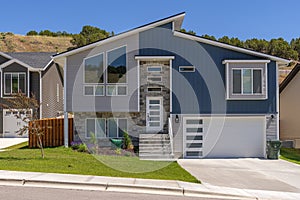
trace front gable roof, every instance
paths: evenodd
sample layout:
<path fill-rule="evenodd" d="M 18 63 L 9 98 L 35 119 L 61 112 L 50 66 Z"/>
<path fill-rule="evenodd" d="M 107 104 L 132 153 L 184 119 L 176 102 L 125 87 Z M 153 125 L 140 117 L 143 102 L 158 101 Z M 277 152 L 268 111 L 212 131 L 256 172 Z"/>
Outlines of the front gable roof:
<path fill-rule="evenodd" d="M 156 27 L 172 22 L 174 22 L 174 30 L 180 30 L 185 14 L 185 12 L 184 12 L 162 19 L 149 23 L 122 33 L 117 34 L 113 36 L 100 40 L 90 44 L 67 51 L 51 56 L 56 59 L 63 57 L 72 55 L 77 53 L 109 42 L 123 38 L 133 34 L 137 33 Z"/>
<path fill-rule="evenodd" d="M 43 69 L 51 60 L 51 56 L 55 53 L 53 52 L 15 52 L 11 53 L 5 53 L 15 59 L 20 61 L 24 63 L 33 68 L 39 69 Z"/>
<path fill-rule="evenodd" d="M 300 70 L 300 63 L 298 63 L 292 70 L 288 75 L 283 81 L 280 85 L 279 89 L 280 93 L 284 90 L 293 79 L 298 73 Z"/>

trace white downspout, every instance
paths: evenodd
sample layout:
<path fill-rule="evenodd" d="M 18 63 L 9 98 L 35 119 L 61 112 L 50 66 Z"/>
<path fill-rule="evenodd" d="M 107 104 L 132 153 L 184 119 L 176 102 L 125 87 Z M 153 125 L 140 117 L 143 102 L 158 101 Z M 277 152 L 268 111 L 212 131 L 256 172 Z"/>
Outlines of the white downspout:
<path fill-rule="evenodd" d="M 66 90 L 67 86 L 67 58 L 64 58 L 64 81 L 63 79 L 64 85 L 63 87 L 64 91 L 64 102 L 63 100 L 64 106 L 64 145 L 67 149 L 68 147 L 69 142 L 68 139 L 68 117 L 66 96 L 67 94 Z"/>

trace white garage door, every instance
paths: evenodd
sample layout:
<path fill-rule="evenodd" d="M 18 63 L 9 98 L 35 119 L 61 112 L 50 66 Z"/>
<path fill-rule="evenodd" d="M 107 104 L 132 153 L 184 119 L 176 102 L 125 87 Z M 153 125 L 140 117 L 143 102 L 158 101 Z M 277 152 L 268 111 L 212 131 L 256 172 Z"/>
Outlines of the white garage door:
<path fill-rule="evenodd" d="M 253 117 L 184 117 L 183 132 L 184 158 L 215 158 L 219 157 L 224 158 L 247 157 L 265 157 L 266 132 L 265 123 L 265 116 L 257 116 Z"/>
<path fill-rule="evenodd" d="M 25 124 L 22 120 L 17 118 L 16 115 L 17 113 L 19 116 L 20 112 L 19 110 L 13 110 L 3 109 L 3 137 L 8 138 L 22 137 L 24 138 L 28 137 L 28 134 L 24 134 L 21 136 L 20 136 L 15 132 L 21 129 Z M 21 112 L 21 116 L 25 116 L 22 114 Z M 30 113 L 26 113 L 29 114 L 32 112 L 30 110 Z"/>

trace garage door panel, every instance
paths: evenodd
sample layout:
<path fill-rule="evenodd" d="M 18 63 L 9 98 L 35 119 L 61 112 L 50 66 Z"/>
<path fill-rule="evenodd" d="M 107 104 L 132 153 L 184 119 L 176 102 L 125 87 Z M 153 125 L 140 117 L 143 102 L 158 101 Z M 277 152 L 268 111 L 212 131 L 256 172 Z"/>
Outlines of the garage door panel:
<path fill-rule="evenodd" d="M 194 136 L 198 137 L 198 139 L 202 139 L 201 157 L 209 158 L 226 157 L 265 157 L 265 117 L 258 116 L 260 117 L 254 116 L 256 117 L 219 117 L 203 118 L 203 123 L 201 136 L 196 134 Z M 189 125 L 185 123 L 183 130 L 184 130 L 183 134 L 187 139 L 187 129 Z M 190 157 L 184 152 L 186 157 Z M 183 122 L 187 122 L 186 118 Z"/>

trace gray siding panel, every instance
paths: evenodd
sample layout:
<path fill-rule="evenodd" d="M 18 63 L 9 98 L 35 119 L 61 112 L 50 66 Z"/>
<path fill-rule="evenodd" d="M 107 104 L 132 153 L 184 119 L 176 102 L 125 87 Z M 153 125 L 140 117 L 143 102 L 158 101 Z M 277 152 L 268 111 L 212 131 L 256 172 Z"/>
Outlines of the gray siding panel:
<path fill-rule="evenodd" d="M 268 87 L 269 91 L 267 100 L 248 100 L 238 101 L 236 100 L 226 101 L 225 96 L 226 89 L 225 86 L 225 67 L 221 62 L 226 59 L 265 59 L 214 46 L 173 36 L 172 31 L 164 28 L 154 28 L 141 33 L 139 38 L 140 44 L 140 55 L 174 55 L 173 66 L 173 82 L 173 104 L 172 108 L 173 114 L 195 114 L 199 113 L 204 114 L 238 114 L 242 113 L 249 114 L 276 113 L 276 63 L 272 62 L 268 64 Z M 179 73 L 178 68 L 183 65 L 192 65 L 196 67 L 197 72 L 193 73 Z"/>
<path fill-rule="evenodd" d="M 270 117 L 272 116 L 267 116 L 266 119 L 266 137 L 267 141 L 270 140 L 275 140 L 279 139 L 277 137 L 277 125 L 278 127 L 277 120 L 277 115 L 273 115 L 276 117 L 272 118 Z"/>
<path fill-rule="evenodd" d="M 40 101 L 40 74 L 37 72 L 30 72 L 30 94 L 34 94 L 37 100 Z"/>
<path fill-rule="evenodd" d="M 60 73 L 58 66 L 56 64 L 52 64 L 52 65 L 48 67 L 46 71 L 42 73 L 42 118 L 51 118 L 56 117 L 59 112 L 63 111 L 63 85 L 62 80 L 60 76 L 61 71 Z M 58 93 L 58 98 L 57 95 L 57 91 Z"/>
<path fill-rule="evenodd" d="M 138 35 L 134 35 L 129 37 L 96 47 L 93 49 L 84 51 L 74 55 L 67 57 L 67 84 L 66 88 L 67 104 L 67 111 L 82 112 L 89 112 L 98 111 L 107 112 L 112 111 L 119 112 L 138 111 L 138 93 L 136 92 L 138 87 L 138 79 L 137 62 L 134 56 L 138 54 Z M 86 57 L 92 56 L 101 53 L 120 47 L 126 45 L 127 53 L 127 60 L 128 70 L 127 74 L 128 92 L 128 96 L 118 96 L 114 97 L 104 96 L 99 97 L 89 96 L 84 96 L 84 90 L 83 76 L 84 72 L 83 59 Z"/>

